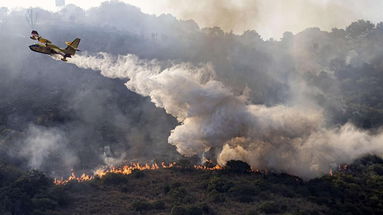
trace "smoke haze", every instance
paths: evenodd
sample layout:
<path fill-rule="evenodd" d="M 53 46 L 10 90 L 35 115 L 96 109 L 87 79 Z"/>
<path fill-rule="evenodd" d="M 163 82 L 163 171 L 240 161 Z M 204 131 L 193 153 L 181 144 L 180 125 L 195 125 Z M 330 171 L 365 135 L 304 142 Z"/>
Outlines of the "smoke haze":
<path fill-rule="evenodd" d="M 291 0 L 287 1 L 283 0 L 233 0 L 215 1 L 195 0 L 191 8 L 190 1 L 184 0 L 173 1 L 171 0 L 157 0 L 154 5 L 151 0 L 127 0 L 125 1 L 138 6 L 146 12 L 159 15 L 165 12 L 173 14 L 178 18 L 186 20 L 190 19 L 195 20 L 201 27 L 209 27 L 218 26 L 228 32 L 233 31 L 240 34 L 248 30 L 255 30 L 261 34 L 264 38 L 272 38 L 279 39 L 285 31 L 290 31 L 296 33 L 310 27 L 318 27 L 325 30 L 330 30 L 335 27 L 340 28 L 344 28 L 352 22 L 358 19 L 368 19 L 375 22 L 379 22 L 383 18 L 379 10 L 383 5 L 382 1 L 376 0 L 369 0 L 365 1 L 353 0 Z"/>
<path fill-rule="evenodd" d="M 67 141 L 64 134 L 60 130 L 53 128 L 47 128 L 31 125 L 26 132 L 26 136 L 23 140 L 20 147 L 21 151 L 18 152 L 21 156 L 26 158 L 30 167 L 34 169 L 44 169 L 43 165 L 46 165 L 45 161 L 49 160 L 52 162 L 62 163 L 66 168 L 71 168 L 76 162 L 76 158 L 73 154 L 70 149 L 67 148 Z M 54 172 L 54 169 L 49 170 Z"/>
<path fill-rule="evenodd" d="M 382 155 L 383 151 L 383 133 L 372 135 L 365 131 L 361 131 L 350 124 L 346 124 L 339 128 L 331 129 L 324 127 L 324 117 L 319 110 L 311 110 L 306 107 L 289 107 L 280 105 L 272 107 L 268 107 L 261 105 L 248 104 L 245 97 L 236 96 L 219 81 L 214 80 L 215 72 L 207 65 L 203 67 L 193 67 L 187 64 L 180 64 L 161 70 L 160 64 L 155 61 L 143 61 L 132 55 L 114 57 L 102 52 L 99 57 L 75 56 L 70 62 L 85 69 L 100 70 L 103 75 L 110 78 L 128 78 L 126 85 L 129 89 L 143 96 L 149 96 L 154 104 L 158 107 L 164 108 L 166 112 L 177 118 L 180 125 L 173 129 L 168 139 L 169 143 L 176 146 L 179 153 L 187 156 L 200 155 L 212 149 L 218 149 L 218 162 L 223 165 L 230 160 L 242 160 L 249 163 L 253 169 L 266 169 L 289 173 L 305 178 L 310 178 L 324 174 L 343 163 L 349 163 L 355 159 L 368 154 Z"/>
<path fill-rule="evenodd" d="M 60 46 L 76 37 L 81 37 L 80 50 L 86 50 L 70 61 L 78 66 L 67 64 L 30 51 L 27 47 L 31 42 L 28 37 L 32 27 L 25 20 L 26 10 L 0 10 L 0 38 L 5 42 L 0 51 L 0 120 L 0 159 L 28 168 L 37 168 L 55 175 L 67 175 L 70 169 L 87 170 L 103 165 L 113 165 L 122 160 L 148 161 L 155 160 L 174 161 L 184 155 L 195 155 L 217 160 L 222 164 L 231 159 L 243 159 L 255 168 L 276 170 L 309 178 L 326 173 L 332 168 L 367 154 L 381 154 L 383 115 L 382 64 L 383 24 L 351 19 L 346 28 L 322 31 L 318 28 L 310 28 L 295 34 L 286 31 L 280 41 L 264 40 L 256 31 L 247 31 L 241 34 L 226 33 L 219 27 L 201 29 L 193 20 L 181 21 L 170 15 L 153 16 L 142 13 L 137 7 L 114 1 L 86 11 L 71 4 L 55 13 L 35 8 L 38 15 L 35 26 L 39 33 Z M 253 12 L 264 13 L 260 6 L 256 6 Z"/>

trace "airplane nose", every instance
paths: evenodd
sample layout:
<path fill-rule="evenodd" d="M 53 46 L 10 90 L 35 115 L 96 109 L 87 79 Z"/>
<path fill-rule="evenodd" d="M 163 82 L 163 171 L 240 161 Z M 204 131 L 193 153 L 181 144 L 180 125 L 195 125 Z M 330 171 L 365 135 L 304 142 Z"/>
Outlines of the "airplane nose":
<path fill-rule="evenodd" d="M 35 49 L 34 45 L 30 45 L 29 48 L 33 51 L 35 51 Z"/>

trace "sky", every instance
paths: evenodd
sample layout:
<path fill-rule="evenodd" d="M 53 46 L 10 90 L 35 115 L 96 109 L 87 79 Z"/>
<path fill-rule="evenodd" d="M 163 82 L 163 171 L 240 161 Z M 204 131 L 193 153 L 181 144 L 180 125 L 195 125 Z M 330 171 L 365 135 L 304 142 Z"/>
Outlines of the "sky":
<path fill-rule="evenodd" d="M 359 19 L 366 19 L 376 23 L 383 20 L 383 13 L 380 12 L 383 5 L 383 0 L 192 0 L 119 0 L 139 7 L 144 13 L 159 15 L 169 13 L 183 20 L 193 19 L 198 23 L 200 27 L 207 27 L 218 26 L 228 32 L 232 31 L 239 34 L 247 30 L 255 30 L 267 39 L 271 37 L 279 39 L 285 31 L 290 31 L 296 33 L 310 27 L 318 27 L 324 30 L 330 30 L 335 27 L 342 28 Z M 48 10 L 55 11 L 59 10 L 55 5 L 55 0 L 0 0 L 0 6 L 12 8 L 25 7 L 40 7 Z M 104 0 L 66 0 L 66 4 L 74 4 L 82 8 L 87 9 L 100 5 Z"/>

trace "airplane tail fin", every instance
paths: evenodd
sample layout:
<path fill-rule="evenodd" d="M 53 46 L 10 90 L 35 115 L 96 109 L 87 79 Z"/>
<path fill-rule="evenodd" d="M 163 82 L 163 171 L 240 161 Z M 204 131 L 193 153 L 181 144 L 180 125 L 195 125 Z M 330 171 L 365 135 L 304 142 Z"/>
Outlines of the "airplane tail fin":
<path fill-rule="evenodd" d="M 77 38 L 71 42 L 65 42 L 67 45 L 66 49 L 64 50 L 66 50 L 66 54 L 70 55 L 74 55 L 76 51 L 80 51 L 81 50 L 77 49 L 80 42 L 80 38 Z"/>

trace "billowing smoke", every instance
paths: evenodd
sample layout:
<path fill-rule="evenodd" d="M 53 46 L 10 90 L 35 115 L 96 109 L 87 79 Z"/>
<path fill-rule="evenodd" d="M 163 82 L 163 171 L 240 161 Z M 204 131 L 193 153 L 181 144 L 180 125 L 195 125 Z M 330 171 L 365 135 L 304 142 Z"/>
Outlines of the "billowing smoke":
<path fill-rule="evenodd" d="M 164 108 L 167 113 L 177 118 L 179 125 L 173 129 L 168 139 L 169 143 L 175 145 L 179 153 L 187 156 L 200 155 L 212 150 L 217 152 L 216 159 L 221 164 L 225 164 L 228 160 L 237 159 L 248 162 L 255 169 L 266 169 L 285 172 L 307 178 L 318 176 L 323 174 L 343 163 L 348 163 L 361 156 L 372 153 L 378 155 L 383 153 L 383 134 L 370 134 L 366 131 L 359 130 L 349 123 L 337 128 L 326 128 L 324 113 L 318 108 L 309 108 L 297 105 L 288 106 L 282 105 L 268 107 L 261 105 L 250 104 L 245 95 L 236 95 L 220 81 L 215 80 L 215 70 L 209 65 L 194 66 L 186 63 L 176 64 L 163 68 L 164 63 L 154 61 L 141 60 L 133 55 L 123 55 L 116 57 L 101 52 L 98 56 L 75 56 L 70 62 L 81 68 L 99 70 L 104 77 L 129 79 L 126 85 L 129 89 L 143 96 L 149 96 L 152 102 L 158 107 Z"/>

